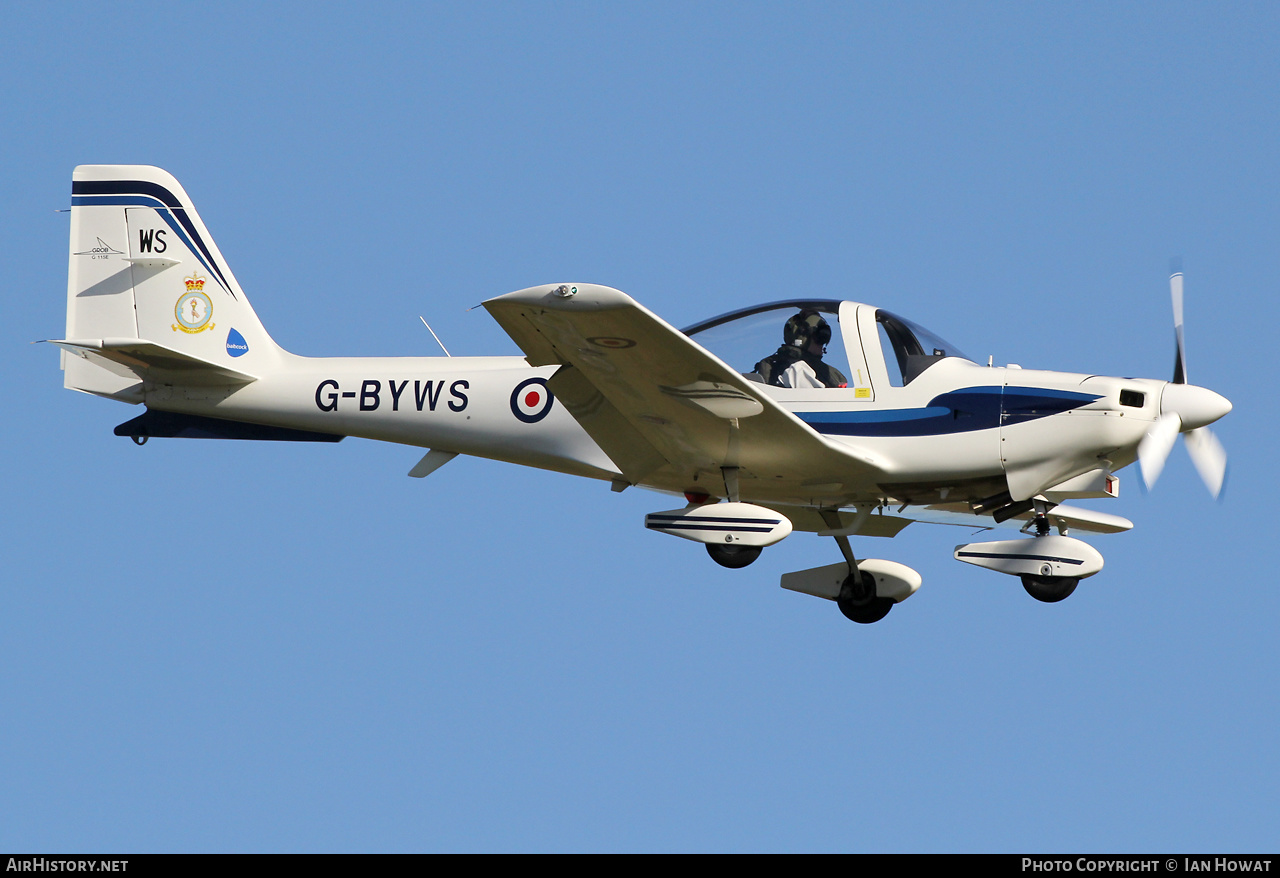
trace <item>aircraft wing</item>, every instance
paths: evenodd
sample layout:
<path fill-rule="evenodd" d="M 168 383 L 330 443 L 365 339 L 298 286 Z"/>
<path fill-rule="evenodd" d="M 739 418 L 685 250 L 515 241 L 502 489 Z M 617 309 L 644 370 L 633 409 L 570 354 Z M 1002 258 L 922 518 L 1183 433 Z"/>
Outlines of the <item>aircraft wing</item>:
<path fill-rule="evenodd" d="M 818 505 L 830 505 L 879 481 L 883 468 L 871 454 L 833 444 L 774 402 L 759 384 L 748 379 L 625 294 L 604 286 L 581 284 L 530 288 L 488 300 L 483 305 L 523 350 L 531 366 L 558 364 L 562 367 L 549 382 L 550 389 L 631 482 L 679 492 L 703 484 L 710 494 L 723 493 L 721 467 L 737 467 L 742 490 L 760 500 L 810 498 Z"/>
<path fill-rule="evenodd" d="M 893 506 L 866 508 L 865 515 L 854 509 L 842 509 L 837 512 L 841 527 L 837 528 L 816 509 L 768 504 L 789 517 L 795 530 L 827 535 L 842 534 L 846 535 L 892 537 L 913 522 L 957 526 L 976 532 L 997 529 L 1023 529 L 1034 519 L 1034 512 L 1030 511 L 998 523 L 989 515 L 980 515 L 971 511 L 966 503 L 944 503 L 925 506 L 911 505 L 900 509 Z M 1064 527 L 1071 531 L 1098 534 L 1123 532 L 1133 528 L 1132 522 L 1123 517 L 1080 507 L 1058 504 L 1049 510 L 1048 517 L 1053 528 Z"/>
<path fill-rule="evenodd" d="M 1035 513 L 1030 510 L 1000 523 L 995 522 L 991 515 L 979 515 L 972 512 L 966 504 L 944 504 L 921 507 L 915 505 L 898 514 L 914 521 L 961 526 L 976 529 L 1010 528 L 1022 529 L 1034 519 Z M 1096 534 L 1104 534 L 1124 532 L 1133 528 L 1133 523 L 1124 517 L 1082 507 L 1061 504 L 1051 506 L 1047 514 L 1052 527 L 1064 527 L 1070 530 Z"/>

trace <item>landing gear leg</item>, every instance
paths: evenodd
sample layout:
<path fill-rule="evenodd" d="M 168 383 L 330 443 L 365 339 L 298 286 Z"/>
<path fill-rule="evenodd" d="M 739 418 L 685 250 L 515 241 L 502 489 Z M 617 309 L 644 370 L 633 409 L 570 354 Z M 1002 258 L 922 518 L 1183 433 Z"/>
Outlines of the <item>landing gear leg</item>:
<path fill-rule="evenodd" d="M 1053 603 L 1063 600 L 1072 594 L 1079 582 L 1079 577 L 1059 577 L 1050 575 L 1052 568 L 1046 564 L 1040 576 L 1024 574 L 1020 577 L 1025 591 L 1039 602 Z M 1047 514 L 1049 506 L 1040 500 L 1034 500 L 1034 506 L 1036 513 L 1033 521 L 1036 537 L 1042 537 L 1050 535 L 1050 524 Z"/>
<path fill-rule="evenodd" d="M 1050 524 L 1047 515 L 1049 506 L 1040 500 L 1034 500 L 1035 515 L 1033 520 L 1036 537 L 1048 536 L 1050 532 Z"/>

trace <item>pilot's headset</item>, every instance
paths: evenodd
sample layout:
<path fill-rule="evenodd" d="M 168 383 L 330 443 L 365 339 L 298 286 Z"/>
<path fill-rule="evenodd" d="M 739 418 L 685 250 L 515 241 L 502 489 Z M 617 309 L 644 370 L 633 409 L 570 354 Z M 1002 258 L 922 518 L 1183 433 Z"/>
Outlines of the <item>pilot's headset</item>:
<path fill-rule="evenodd" d="M 830 326 L 817 310 L 809 308 L 803 310 L 789 318 L 784 327 L 784 343 L 806 350 L 811 341 L 816 341 L 825 349 L 831 339 L 832 334 Z"/>

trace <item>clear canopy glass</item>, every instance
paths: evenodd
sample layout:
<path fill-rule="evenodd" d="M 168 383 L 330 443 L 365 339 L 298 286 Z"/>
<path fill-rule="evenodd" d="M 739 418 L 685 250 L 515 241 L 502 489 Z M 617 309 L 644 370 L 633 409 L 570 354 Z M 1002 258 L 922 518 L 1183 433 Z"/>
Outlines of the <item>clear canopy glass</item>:
<path fill-rule="evenodd" d="M 831 336 L 821 360 L 846 376 L 850 374 L 849 361 L 839 320 L 840 300 L 788 300 L 742 309 L 701 322 L 685 329 L 687 335 L 749 378 L 761 380 L 761 363 L 785 345 L 784 329 L 789 319 L 807 310 L 816 311 L 831 328 Z M 936 362 L 948 357 L 971 359 L 954 345 L 921 325 L 879 308 L 876 312 L 877 327 L 891 385 L 900 387 L 910 383 Z"/>
<path fill-rule="evenodd" d="M 935 363 L 947 357 L 970 358 L 953 345 L 920 325 L 879 308 L 876 314 L 877 325 L 891 385 L 904 387 Z"/>
<path fill-rule="evenodd" d="M 683 330 L 687 335 L 747 377 L 762 381 L 760 363 L 777 352 L 785 344 L 784 329 L 789 319 L 807 310 L 817 311 L 830 328 L 831 336 L 826 345 L 822 361 L 836 368 L 844 375 L 851 374 L 839 318 L 840 301 L 835 300 L 791 300 L 758 306 L 729 313 L 694 325 Z"/>

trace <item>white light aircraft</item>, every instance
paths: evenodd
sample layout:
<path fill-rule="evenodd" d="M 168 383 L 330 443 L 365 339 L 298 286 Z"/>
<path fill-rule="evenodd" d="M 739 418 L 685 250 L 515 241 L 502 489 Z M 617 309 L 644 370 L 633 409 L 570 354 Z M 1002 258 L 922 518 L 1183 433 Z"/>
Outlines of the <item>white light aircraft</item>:
<path fill-rule="evenodd" d="M 1070 532 L 1113 533 L 1133 527 L 1122 517 L 1062 504 L 1065 499 L 1117 497 L 1117 470 L 1138 460 L 1147 485 L 1154 484 L 1180 432 L 1203 480 L 1216 497 L 1223 484 L 1227 455 L 1207 426 L 1232 410 L 1225 397 L 1186 382 L 1180 271 L 1171 277 L 1177 348 L 1172 382 L 979 365 L 923 327 L 869 304 L 821 299 L 778 302 L 740 310 L 679 331 L 617 289 L 586 283 L 545 284 L 489 299 L 482 304 L 525 353 L 525 357 L 306 358 L 285 352 L 266 332 L 180 184 L 164 170 L 146 166 L 80 166 L 73 175 L 66 337 L 60 340 L 65 387 L 147 407 L 114 431 L 141 444 L 152 436 L 337 442 L 348 435 L 429 449 L 408 475 L 422 478 L 461 453 L 602 480 L 618 491 L 634 485 L 686 498 L 686 506 L 646 516 L 645 527 L 704 544 L 712 559 L 728 568 L 744 567 L 795 529 L 835 538 L 844 560 L 782 576 L 782 587 L 832 600 L 855 622 L 875 622 L 921 586 L 920 574 L 899 562 L 854 558 L 849 536 L 892 537 L 913 521 L 1020 528 L 1026 537 L 957 546 L 954 558 L 1020 578 L 1027 592 L 1043 602 L 1059 601 L 1103 567 L 1102 555 Z"/>

